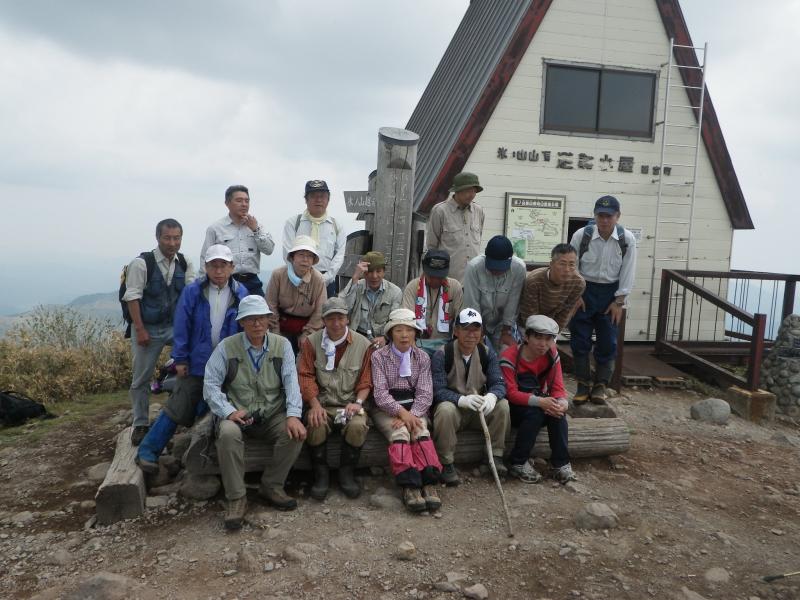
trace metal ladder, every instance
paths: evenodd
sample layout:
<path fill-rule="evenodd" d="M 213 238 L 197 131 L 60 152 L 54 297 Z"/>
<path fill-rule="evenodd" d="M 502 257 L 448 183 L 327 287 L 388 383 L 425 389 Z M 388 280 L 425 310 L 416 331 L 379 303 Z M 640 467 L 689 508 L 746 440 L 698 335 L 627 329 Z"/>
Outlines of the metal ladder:
<path fill-rule="evenodd" d="M 660 270 L 658 263 L 669 262 L 682 264 L 682 268 L 690 269 L 697 171 L 701 143 L 703 108 L 704 104 L 708 43 L 700 47 L 674 44 L 674 38 L 670 38 L 668 61 L 660 66 L 667 67 L 663 119 L 655 124 L 662 126 L 659 176 L 652 183 L 658 183 L 656 214 L 656 223 L 654 236 L 647 329 L 647 340 L 652 339 L 654 305 L 657 300 L 654 296 L 656 276 L 660 277 Z M 691 99 L 688 90 L 699 90 L 699 104 L 670 104 L 671 88 L 687 90 L 687 96 Z M 702 62 L 698 65 L 683 65 L 676 62 L 674 52 L 676 48 L 694 51 L 702 50 Z M 671 108 L 689 108 L 696 112 L 696 123 L 674 123 L 669 121 L 669 112 Z M 662 239 L 662 225 L 679 225 L 688 226 L 687 234 L 676 239 Z M 669 132 L 692 130 L 696 131 L 694 144 L 668 142 Z M 684 244 L 685 256 L 659 256 L 659 243 Z M 668 157 L 668 153 L 673 149 L 694 149 L 694 161 L 690 164 L 678 162 Z M 678 182 L 665 182 L 664 168 L 671 169 L 676 168 L 683 174 L 687 168 L 690 174 L 688 178 Z M 700 86 L 684 85 L 685 80 L 680 69 L 701 71 Z M 682 207 L 687 214 L 680 218 L 661 218 L 662 206 Z M 664 196 L 665 187 L 687 187 L 685 198 L 689 201 L 680 201 L 680 196 Z M 680 84 L 673 83 L 673 68 L 679 76 Z M 682 293 L 672 297 L 682 300 L 685 304 L 685 297 Z"/>

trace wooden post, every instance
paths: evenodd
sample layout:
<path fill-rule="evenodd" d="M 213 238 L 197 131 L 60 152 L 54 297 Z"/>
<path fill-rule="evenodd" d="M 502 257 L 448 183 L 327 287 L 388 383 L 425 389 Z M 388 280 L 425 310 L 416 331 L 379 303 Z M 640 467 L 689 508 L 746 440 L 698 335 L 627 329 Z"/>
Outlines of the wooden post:
<path fill-rule="evenodd" d="M 379 129 L 378 166 L 375 181 L 376 214 L 373 235 L 373 249 L 382 252 L 386 257 L 387 261 L 385 278 L 403 289 L 408 280 L 408 272 L 411 234 L 414 184 L 414 175 L 419 137 L 416 133 L 398 128 L 384 127 Z"/>
<path fill-rule="evenodd" d="M 144 513 L 145 507 L 146 490 L 143 473 L 135 462 L 135 458 L 138 450 L 131 442 L 131 427 L 123 430 L 117 437 L 115 455 L 105 479 L 99 488 L 95 498 L 96 504 L 96 512 L 98 523 L 108 525 L 120 520 L 138 517 Z"/>
<path fill-rule="evenodd" d="M 368 177 L 368 193 L 371 198 L 376 198 L 376 190 L 377 170 L 373 170 Z M 371 236 L 374 235 L 375 219 L 375 213 L 373 212 L 365 215 L 364 222 L 365 220 L 365 229 Z M 374 249 L 373 245 L 370 245 L 370 250 Z"/>

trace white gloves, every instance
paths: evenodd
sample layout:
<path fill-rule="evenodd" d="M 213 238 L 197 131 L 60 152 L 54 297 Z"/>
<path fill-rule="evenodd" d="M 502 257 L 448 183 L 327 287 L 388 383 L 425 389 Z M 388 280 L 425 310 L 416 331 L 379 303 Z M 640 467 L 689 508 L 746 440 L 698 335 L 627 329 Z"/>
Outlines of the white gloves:
<path fill-rule="evenodd" d="M 488 393 L 483 396 L 483 403 L 482 410 L 485 416 L 488 416 L 494 409 L 498 400 L 496 395 L 492 393 Z"/>
<path fill-rule="evenodd" d="M 470 394 L 472 395 L 461 396 L 458 401 L 458 407 L 464 409 L 469 409 L 475 411 L 482 410 L 480 409 L 484 406 L 485 398 L 486 397 L 475 394 Z"/>

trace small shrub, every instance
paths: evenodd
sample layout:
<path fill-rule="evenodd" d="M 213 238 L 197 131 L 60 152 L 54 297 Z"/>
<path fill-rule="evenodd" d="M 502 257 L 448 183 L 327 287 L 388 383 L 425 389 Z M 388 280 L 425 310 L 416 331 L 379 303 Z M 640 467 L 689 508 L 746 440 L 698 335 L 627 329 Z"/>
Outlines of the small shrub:
<path fill-rule="evenodd" d="M 23 322 L 12 329 L 0 343 L 0 389 L 11 389 L 22 392 L 42 402 L 49 403 L 74 399 L 83 395 L 116 391 L 128 386 L 130 382 L 130 344 L 111 321 L 92 318 L 65 307 L 37 307 Z"/>

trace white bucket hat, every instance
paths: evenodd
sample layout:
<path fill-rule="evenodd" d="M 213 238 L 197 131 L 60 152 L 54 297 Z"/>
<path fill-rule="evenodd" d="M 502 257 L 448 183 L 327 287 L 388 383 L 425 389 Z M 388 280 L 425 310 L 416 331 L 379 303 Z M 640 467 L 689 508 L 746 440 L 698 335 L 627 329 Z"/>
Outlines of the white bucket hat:
<path fill-rule="evenodd" d="M 213 260 L 218 259 L 233 263 L 233 255 L 231 250 L 228 246 L 221 244 L 216 244 L 209 247 L 206 251 L 204 261 L 207 263 Z"/>
<path fill-rule="evenodd" d="M 303 235 L 299 235 L 294 238 L 291 248 L 287 254 L 287 258 L 291 259 L 292 254 L 297 251 L 304 250 L 311 252 L 315 257 L 314 264 L 319 263 L 319 256 L 316 242 L 309 236 Z"/>
<path fill-rule="evenodd" d="M 525 326 L 526 332 L 531 330 L 537 333 L 557 336 L 559 332 L 558 324 L 552 319 L 544 315 L 530 315 L 526 321 Z"/>
<path fill-rule="evenodd" d="M 262 315 L 268 315 L 272 313 L 268 306 L 264 297 L 257 295 L 248 295 L 240 301 L 238 312 L 236 319 L 238 321 L 246 317 Z"/>
<path fill-rule="evenodd" d="M 416 323 L 415 314 L 412 310 L 404 308 L 399 308 L 391 311 L 389 315 L 389 320 L 385 327 L 385 335 L 388 337 L 392 328 L 398 325 L 405 325 L 423 332 L 423 329 Z"/>

